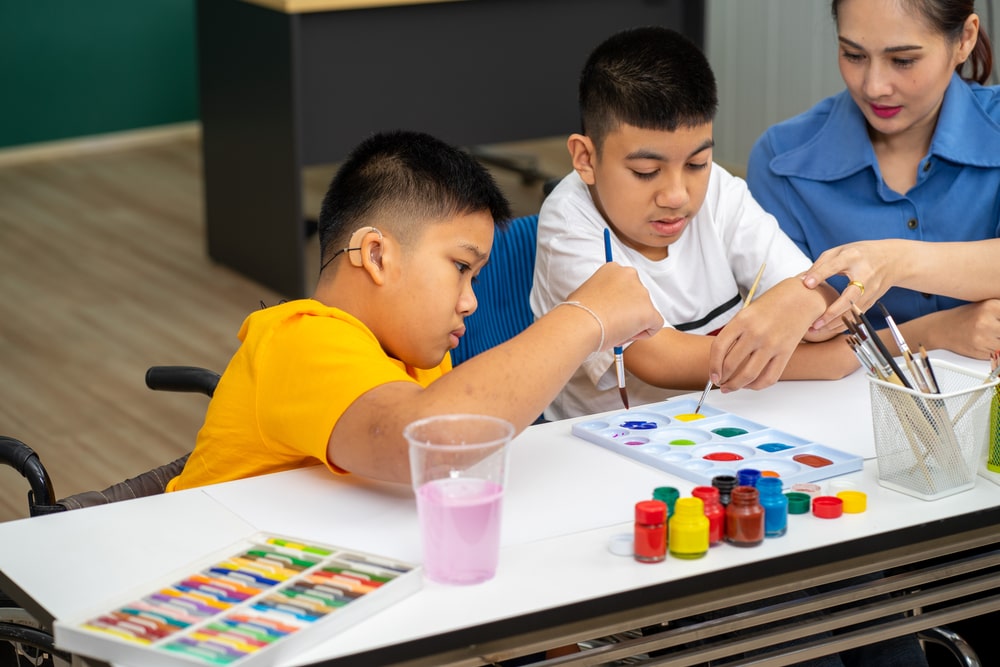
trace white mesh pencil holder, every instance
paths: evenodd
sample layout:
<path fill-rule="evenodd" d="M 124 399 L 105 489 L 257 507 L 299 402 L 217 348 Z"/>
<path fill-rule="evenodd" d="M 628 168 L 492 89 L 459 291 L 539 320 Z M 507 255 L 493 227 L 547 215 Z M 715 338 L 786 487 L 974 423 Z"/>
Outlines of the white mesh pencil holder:
<path fill-rule="evenodd" d="M 990 404 L 997 379 L 985 383 L 986 376 L 944 361 L 934 361 L 933 367 L 940 394 L 927 394 L 869 376 L 874 437 L 880 485 L 925 500 L 933 500 L 972 488 L 975 484 L 988 437 Z"/>

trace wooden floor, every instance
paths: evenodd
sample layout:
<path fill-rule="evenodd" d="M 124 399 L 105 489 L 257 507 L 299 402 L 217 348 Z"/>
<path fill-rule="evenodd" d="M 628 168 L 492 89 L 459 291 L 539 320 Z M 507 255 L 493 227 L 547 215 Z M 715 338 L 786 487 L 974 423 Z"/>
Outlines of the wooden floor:
<path fill-rule="evenodd" d="M 236 333 L 244 317 L 261 303 L 274 304 L 281 296 L 213 262 L 205 255 L 199 141 L 190 136 L 141 147 L 46 159 L 0 167 L 0 434 L 20 439 L 34 448 L 51 476 L 58 497 L 104 487 L 176 458 L 191 448 L 208 400 L 199 395 L 152 392 L 144 387 L 144 372 L 152 364 L 188 364 L 222 370 L 237 346 Z M 570 170 L 563 137 L 544 140 L 486 147 L 502 155 L 537 156 L 539 170 L 557 176 Z M 27 517 L 27 483 L 14 470 L 0 465 L 0 521 Z M 537 212 L 542 196 L 541 183 L 526 184 L 510 171 L 492 169 L 519 215 Z M 304 175 L 306 215 L 316 216 L 324 188 L 336 166 L 309 168 Z M 318 243 L 313 238 L 309 251 L 315 267 Z"/>

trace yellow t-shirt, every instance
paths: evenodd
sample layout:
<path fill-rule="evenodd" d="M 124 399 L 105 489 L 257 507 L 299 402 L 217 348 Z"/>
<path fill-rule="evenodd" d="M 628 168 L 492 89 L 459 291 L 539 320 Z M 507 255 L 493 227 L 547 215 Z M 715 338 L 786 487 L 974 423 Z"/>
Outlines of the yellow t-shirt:
<path fill-rule="evenodd" d="M 238 335 L 242 343 L 220 379 L 192 453 L 182 473 L 167 484 L 167 492 L 323 463 L 334 472 L 344 473 L 326 458 L 329 436 L 341 415 L 357 398 L 373 388 L 389 382 L 410 381 L 425 387 L 452 368 L 449 354 L 435 369 L 416 369 L 386 355 L 372 331 L 350 314 L 309 299 L 288 302 L 252 313 L 244 322 Z"/>

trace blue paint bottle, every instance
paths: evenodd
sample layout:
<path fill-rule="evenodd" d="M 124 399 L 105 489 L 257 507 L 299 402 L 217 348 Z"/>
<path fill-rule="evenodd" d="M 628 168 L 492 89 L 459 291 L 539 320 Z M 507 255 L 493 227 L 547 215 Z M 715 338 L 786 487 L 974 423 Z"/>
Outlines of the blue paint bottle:
<path fill-rule="evenodd" d="M 764 509 L 764 519 L 765 537 L 779 537 L 785 534 L 787 530 L 788 499 L 782 491 L 782 484 L 780 479 L 775 477 L 761 477 L 757 482 L 760 504 Z"/>
<path fill-rule="evenodd" d="M 737 480 L 737 486 L 756 486 L 757 481 L 761 478 L 761 471 L 753 468 L 743 468 L 737 470 L 736 474 Z"/>

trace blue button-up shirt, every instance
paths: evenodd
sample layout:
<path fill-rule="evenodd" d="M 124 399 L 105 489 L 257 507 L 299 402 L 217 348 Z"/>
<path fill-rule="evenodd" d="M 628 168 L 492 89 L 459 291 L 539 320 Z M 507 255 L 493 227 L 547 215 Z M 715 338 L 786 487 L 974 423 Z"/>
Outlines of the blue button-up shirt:
<path fill-rule="evenodd" d="M 747 180 L 753 195 L 766 210 L 775 215 L 784 231 L 813 259 L 829 248 L 858 240 L 896 238 L 926 241 L 974 241 L 1000 236 L 1000 87 L 986 87 L 965 82 L 955 73 L 947 89 L 928 154 L 921 160 L 915 185 L 904 195 L 893 191 L 884 183 L 867 130 L 865 118 L 846 90 L 824 100 L 805 113 L 769 128 L 756 142 L 750 154 Z M 963 303 L 954 299 L 893 287 L 881 300 L 898 323 Z M 847 282 L 841 275 L 829 281 L 841 290 Z M 876 327 L 884 326 L 882 318 L 873 311 L 869 314 Z M 944 265 L 936 270 L 949 271 Z"/>

